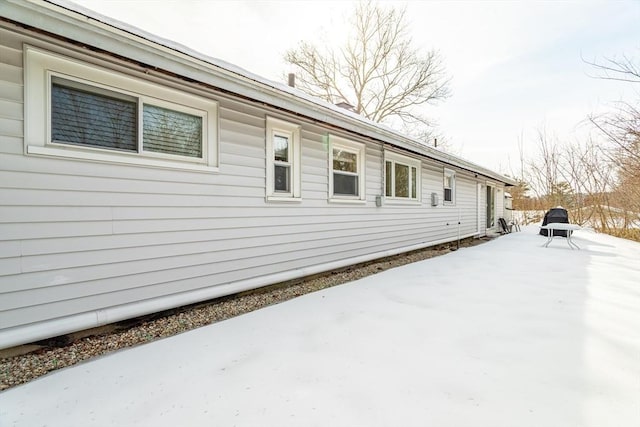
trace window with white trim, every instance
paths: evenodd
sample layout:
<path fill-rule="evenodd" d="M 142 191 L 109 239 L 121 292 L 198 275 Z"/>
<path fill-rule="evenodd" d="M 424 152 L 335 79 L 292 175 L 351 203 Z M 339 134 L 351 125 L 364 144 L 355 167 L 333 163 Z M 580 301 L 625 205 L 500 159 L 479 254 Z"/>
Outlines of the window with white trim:
<path fill-rule="evenodd" d="M 213 171 L 217 169 L 217 102 L 69 58 L 26 46 L 26 127 L 26 153 L 90 160 L 202 171 Z"/>
<path fill-rule="evenodd" d="M 365 145 L 331 135 L 329 137 L 330 195 L 331 200 L 336 201 L 365 201 Z"/>
<path fill-rule="evenodd" d="M 267 116 L 266 134 L 267 172 L 267 200 L 294 201 L 301 199 L 301 160 L 300 137 L 300 126 Z"/>
<path fill-rule="evenodd" d="M 416 159 L 391 152 L 385 152 L 385 197 L 389 199 L 408 200 L 419 201 L 421 194 L 420 188 L 421 176 L 421 161 Z"/>
<path fill-rule="evenodd" d="M 455 185 L 456 187 L 455 171 L 445 168 L 444 171 L 443 183 L 444 191 L 444 195 L 443 199 L 444 203 L 451 204 L 455 203 Z"/>

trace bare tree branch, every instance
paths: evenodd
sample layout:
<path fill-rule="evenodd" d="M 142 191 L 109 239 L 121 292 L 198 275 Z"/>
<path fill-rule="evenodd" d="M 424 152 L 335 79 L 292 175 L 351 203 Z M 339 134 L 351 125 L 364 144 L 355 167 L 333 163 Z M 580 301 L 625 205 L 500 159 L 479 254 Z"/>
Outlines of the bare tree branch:
<path fill-rule="evenodd" d="M 415 129 L 417 124 L 425 128 L 433 127 L 433 123 L 423 116 L 419 107 L 428 104 L 434 104 L 450 95 L 449 86 L 450 80 L 445 72 L 440 54 L 436 51 L 422 53 L 413 47 L 406 22 L 406 9 L 384 9 L 370 0 L 358 4 L 351 19 L 351 34 L 343 47 L 326 46 L 321 49 L 310 42 L 303 42 L 297 47 L 286 52 L 285 61 L 297 67 L 296 78 L 299 89 L 332 103 L 347 102 L 354 106 L 355 112 L 373 121 L 385 123 L 393 127 L 408 125 Z"/>
<path fill-rule="evenodd" d="M 609 58 L 604 58 L 602 62 L 590 61 L 583 59 L 585 63 L 593 67 L 598 73 L 597 78 L 635 83 L 640 83 L 640 63 L 635 63 L 633 58 L 626 55 L 623 55 L 621 59 Z"/>

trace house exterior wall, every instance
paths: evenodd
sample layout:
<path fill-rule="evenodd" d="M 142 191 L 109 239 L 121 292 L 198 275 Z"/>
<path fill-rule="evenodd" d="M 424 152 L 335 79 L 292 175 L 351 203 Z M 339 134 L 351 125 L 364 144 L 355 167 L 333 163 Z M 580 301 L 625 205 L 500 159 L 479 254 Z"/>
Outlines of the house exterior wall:
<path fill-rule="evenodd" d="M 25 154 L 24 127 L 24 44 L 46 48 L 67 45 L 40 35 L 15 32 L 9 23 L 0 27 L 0 348 L 5 347 L 235 292 L 250 289 L 368 259 L 484 233 L 478 229 L 478 183 L 483 181 L 469 172 L 445 166 L 456 171 L 456 203 L 443 204 L 443 163 L 421 158 L 421 202 L 403 203 L 387 200 L 378 208 L 375 198 L 384 193 L 384 147 L 382 143 L 213 89 L 183 88 L 218 102 L 219 172 L 208 173 Z M 294 203 L 269 202 L 265 199 L 266 173 L 265 134 L 267 116 L 301 125 L 302 199 Z M 366 201 L 359 204 L 329 203 L 329 166 L 327 140 L 329 134 L 365 144 Z M 437 192 L 440 204 L 431 207 L 431 196 Z M 165 82 L 175 87 L 176 79 Z"/>

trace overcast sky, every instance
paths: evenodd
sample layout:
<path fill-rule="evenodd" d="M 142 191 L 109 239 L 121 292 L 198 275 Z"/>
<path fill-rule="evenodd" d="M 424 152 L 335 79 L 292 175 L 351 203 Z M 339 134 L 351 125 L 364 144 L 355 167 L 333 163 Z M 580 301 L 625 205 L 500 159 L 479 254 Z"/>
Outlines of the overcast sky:
<path fill-rule="evenodd" d="M 639 99 L 640 93 L 630 85 L 593 78 L 595 72 L 584 60 L 594 61 L 626 55 L 640 59 L 640 0 L 588 1 L 384 1 L 383 5 L 407 6 L 409 22 L 414 42 L 419 48 L 440 50 L 452 81 L 452 97 L 434 107 L 428 107 L 426 114 L 437 119 L 457 155 L 505 174 L 519 171 L 518 139 L 523 137 L 525 155 L 534 154 L 536 132 L 543 127 L 559 139 L 584 138 L 589 131 L 584 121 L 589 114 L 607 112 L 613 101 Z M 272 80 L 281 80 L 289 70 L 283 59 L 284 52 L 302 41 L 338 40 L 345 35 L 345 21 L 354 7 L 355 2 L 343 1 L 113 0 L 74 0 L 78 4 L 213 57 L 221 59 Z"/>

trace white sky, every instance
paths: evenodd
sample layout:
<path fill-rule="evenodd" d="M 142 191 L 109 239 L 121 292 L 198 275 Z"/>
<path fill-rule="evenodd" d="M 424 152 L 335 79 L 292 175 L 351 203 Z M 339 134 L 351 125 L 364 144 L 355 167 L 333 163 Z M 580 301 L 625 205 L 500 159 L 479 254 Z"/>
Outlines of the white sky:
<path fill-rule="evenodd" d="M 414 43 L 425 49 L 439 49 L 451 76 L 453 96 L 439 106 L 426 108 L 427 114 L 437 119 L 456 153 L 469 160 L 503 173 L 518 172 L 518 139 L 523 136 L 526 156 L 534 151 L 536 131 L 543 127 L 562 140 L 583 137 L 589 129 L 582 123 L 588 114 L 607 111 L 612 101 L 638 99 L 639 93 L 628 84 L 593 79 L 594 71 L 582 60 L 600 60 L 604 57 L 640 56 L 640 0 L 608 1 L 601 2 L 589 1 L 408 1 L 387 1 L 382 4 L 407 5 Z M 345 32 L 344 21 L 356 3 L 349 1 L 296 1 L 74 0 L 79 4 L 162 37 L 185 45 L 200 52 L 226 61 L 269 79 L 282 81 L 289 70 L 283 59 L 284 52 L 302 40 L 313 41 L 339 39 Z"/>
<path fill-rule="evenodd" d="M 582 250 L 570 250 L 564 238 L 556 237 L 547 249 L 540 246 L 547 240 L 538 234 L 538 227 L 532 226 L 481 245 L 393 269 L 171 337 L 111 354 L 55 372 L 40 379 L 0 393 L 0 418 L 6 426 L 88 427 L 93 426 L 207 426 L 350 427 L 417 426 L 458 427 L 462 426 L 521 427 L 558 426 L 603 427 L 639 427 L 638 397 L 640 393 L 640 292 L 640 244 L 584 230 L 575 232 L 574 239 Z"/>

